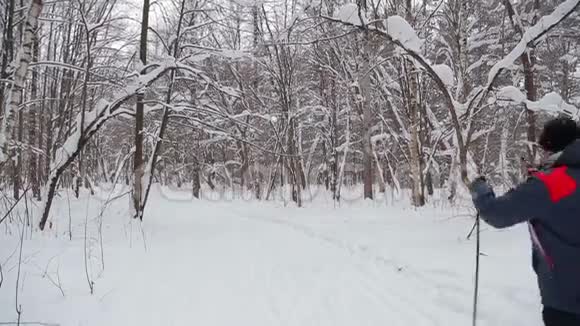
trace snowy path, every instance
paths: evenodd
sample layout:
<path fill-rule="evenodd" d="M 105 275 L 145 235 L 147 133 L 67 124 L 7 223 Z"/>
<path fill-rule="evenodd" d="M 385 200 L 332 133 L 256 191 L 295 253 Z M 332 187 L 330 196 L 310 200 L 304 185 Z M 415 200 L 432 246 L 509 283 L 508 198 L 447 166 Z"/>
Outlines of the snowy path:
<path fill-rule="evenodd" d="M 24 321 L 40 321 L 64 325 L 294 325 L 470 325 L 473 243 L 463 239 L 471 224 L 467 218 L 446 220 L 443 212 L 416 212 L 384 207 L 284 209 L 273 205 L 192 203 L 164 203 L 159 199 L 151 213 L 153 217 L 146 223 L 143 242 L 140 230 L 131 229 L 122 216 L 108 217 L 105 222 L 105 270 L 101 273 L 98 245 L 92 248 L 91 275 L 95 283 L 95 295 L 89 295 L 84 270 L 82 233 L 74 241 L 37 234 L 25 242 L 23 274 L 25 283 L 20 295 Z M 528 266 L 527 241 L 523 227 L 507 232 L 484 232 L 484 247 L 481 307 L 481 325 L 539 325 L 539 305 L 533 276 Z M 6 279 L 0 291 L 0 322 L 15 321 L 14 300 L 15 255 L 8 259 L 18 243 L 16 234 L 0 237 L 0 257 Z M 58 270 L 65 296 L 43 275 L 42 269 L 55 280 Z"/>

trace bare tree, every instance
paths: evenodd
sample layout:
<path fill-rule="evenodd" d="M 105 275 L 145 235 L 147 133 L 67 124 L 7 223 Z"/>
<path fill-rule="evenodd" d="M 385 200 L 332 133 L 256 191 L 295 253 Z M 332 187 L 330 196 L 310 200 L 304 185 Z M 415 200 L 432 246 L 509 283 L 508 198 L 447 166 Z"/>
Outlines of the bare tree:
<path fill-rule="evenodd" d="M 143 190 L 144 165 L 143 150 L 143 130 L 144 108 L 143 99 L 144 101 L 144 94 L 140 92 L 137 96 L 137 100 L 135 118 L 135 150 L 133 162 L 133 204 L 135 212 L 135 218 L 138 218 L 142 220 L 143 216 L 142 208 L 144 195 Z M 144 67 L 147 63 L 147 47 L 149 24 L 149 18 L 150 4 L 149 0 L 144 0 L 143 4 L 139 57 L 140 61 Z"/>

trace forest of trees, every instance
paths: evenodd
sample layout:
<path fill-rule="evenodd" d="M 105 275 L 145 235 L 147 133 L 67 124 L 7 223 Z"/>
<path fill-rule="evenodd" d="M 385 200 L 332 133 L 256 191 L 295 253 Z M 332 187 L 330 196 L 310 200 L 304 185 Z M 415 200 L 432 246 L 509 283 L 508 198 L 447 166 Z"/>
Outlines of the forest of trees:
<path fill-rule="evenodd" d="M 204 189 L 225 188 L 250 194 L 256 199 L 271 200 L 273 190 L 287 188 L 291 199 L 301 207 L 305 189 L 313 186 L 327 191 L 340 202 L 342 186 L 362 185 L 363 198 L 373 198 L 378 192 L 410 190 L 413 206 L 423 206 L 437 189 L 453 201 L 459 188 L 474 174 L 486 174 L 497 184 L 510 186 L 520 178 L 523 162 L 536 162 L 541 158 L 534 145 L 539 127 L 551 115 L 564 113 L 576 118 L 580 99 L 580 0 L 360 0 L 355 4 L 332 0 L 277 0 L 273 1 L 217 0 L 0 0 L 0 117 L 0 181 L 1 201 L 11 203 L 27 193 L 44 204 L 39 228 L 44 229 L 53 197 L 63 188 L 92 190 L 100 185 L 125 184 L 131 191 L 135 217 L 142 218 L 152 183 L 189 188 L 197 198 Z"/>

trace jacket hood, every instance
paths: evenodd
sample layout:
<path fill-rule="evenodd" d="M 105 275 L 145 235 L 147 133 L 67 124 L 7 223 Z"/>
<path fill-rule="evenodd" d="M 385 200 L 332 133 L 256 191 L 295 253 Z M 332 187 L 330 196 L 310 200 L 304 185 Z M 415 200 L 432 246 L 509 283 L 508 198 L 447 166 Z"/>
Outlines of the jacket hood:
<path fill-rule="evenodd" d="M 566 147 L 560 154 L 556 160 L 554 165 L 557 166 L 563 166 L 561 165 L 580 167 L 580 140 L 576 140 Z"/>

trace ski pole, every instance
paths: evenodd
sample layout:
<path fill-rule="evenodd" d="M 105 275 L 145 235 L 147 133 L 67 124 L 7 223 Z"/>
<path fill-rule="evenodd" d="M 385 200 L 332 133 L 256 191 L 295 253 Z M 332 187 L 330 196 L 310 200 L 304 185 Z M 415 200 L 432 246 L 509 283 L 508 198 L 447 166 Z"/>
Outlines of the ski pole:
<path fill-rule="evenodd" d="M 473 305 L 472 326 L 477 326 L 477 312 L 478 298 L 479 282 L 480 248 L 480 216 L 479 211 L 476 216 L 475 226 L 476 238 L 476 248 L 475 271 L 474 288 Z"/>

